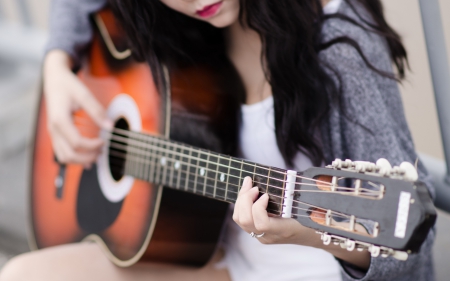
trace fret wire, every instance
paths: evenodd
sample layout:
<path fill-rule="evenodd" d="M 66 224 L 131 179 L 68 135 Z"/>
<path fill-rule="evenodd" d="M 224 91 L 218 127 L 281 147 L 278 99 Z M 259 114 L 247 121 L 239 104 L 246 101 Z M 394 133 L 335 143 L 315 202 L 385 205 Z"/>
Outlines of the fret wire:
<path fill-rule="evenodd" d="M 189 153 L 187 164 L 187 171 L 190 171 L 190 162 L 189 158 L 190 158 L 192 154 L 192 150 L 188 147 Z M 185 181 L 185 190 L 187 191 L 188 189 L 189 177 L 188 180 Z"/>
<path fill-rule="evenodd" d="M 295 203 L 302 204 L 315 208 L 319 208 L 317 209 L 322 210 L 325 212 L 311 211 L 311 212 L 315 213 L 319 213 L 324 214 L 326 213 L 327 209 L 323 208 L 310 204 L 301 201 L 295 200 L 294 201 Z M 351 216 L 347 215 L 338 212 L 332 211 L 333 214 L 341 216 L 347 218 Z M 299 207 L 293 206 L 293 209 L 310 211 L 311 210 L 309 209 L 301 208 Z M 283 204 L 277 202 L 269 199 L 269 202 L 271 202 L 279 206 L 282 206 Z M 283 198 L 282 197 L 272 194 L 271 195 L 271 196 L 279 198 Z M 213 196 L 213 194 L 211 193 L 205 193 L 205 195 Z M 239 193 L 231 191 L 229 191 L 237 195 Z"/>
<path fill-rule="evenodd" d="M 284 189 L 286 188 L 287 172 L 284 176 L 284 179 L 282 185 L 283 183 L 282 190 L 282 195 L 280 201 L 281 204 L 285 203 L 284 202 L 285 194 L 286 190 Z"/>
<path fill-rule="evenodd" d="M 164 165 L 162 165 L 162 172 L 161 181 L 163 185 L 168 185 L 167 178 L 167 167 L 169 164 L 168 160 L 170 157 L 169 158 L 170 149 L 168 149 L 167 145 L 168 143 L 163 144 L 163 145 L 165 152 L 164 156 L 163 156 L 165 160 L 164 161 Z"/>
<path fill-rule="evenodd" d="M 205 195 L 206 189 L 207 172 L 208 168 L 207 168 L 210 155 L 208 152 L 207 156 L 206 167 L 205 171 L 204 182 L 203 192 Z"/>
<path fill-rule="evenodd" d="M 142 174 L 141 173 L 143 172 L 144 168 L 143 169 L 142 165 L 137 165 L 139 166 L 138 170 L 137 170 L 139 175 L 141 176 Z M 145 156 L 145 149 L 144 151 L 144 158 Z M 138 153 L 139 152 L 136 152 L 136 156 Z M 139 139 L 136 140 L 139 141 Z"/>
<path fill-rule="evenodd" d="M 176 185 L 179 190 L 181 188 L 180 183 L 180 173 L 182 169 L 182 163 L 181 165 L 182 160 L 181 157 L 179 156 L 177 157 L 180 157 L 180 160 L 179 158 L 178 163 L 180 163 L 178 170 L 177 182 Z"/>
<path fill-rule="evenodd" d="M 115 131 L 119 130 L 124 132 L 126 132 L 122 134 L 132 134 L 136 135 L 137 134 L 141 134 L 148 138 L 150 138 L 158 141 L 169 142 L 176 144 L 174 145 L 183 146 L 188 146 L 190 145 L 175 142 L 170 140 L 165 139 L 160 137 L 147 134 L 143 134 L 143 133 L 125 130 L 114 128 Z M 325 181 L 307 178 L 302 176 L 296 175 L 296 178 L 310 180 L 318 182 L 325 184 L 331 185 L 331 183 Z M 239 162 L 240 162 L 240 159 L 236 158 L 230 157 L 230 161 Z M 270 167 L 259 166 L 261 167 L 259 168 L 265 169 L 269 169 Z M 278 171 L 274 171 L 280 174 L 285 174 L 285 172 Z M 218 154 L 217 153 L 218 157 L 224 158 L 225 156 L 220 155 L 222 154 Z M 107 132 L 110 133 L 111 135 L 111 132 Z"/>
<path fill-rule="evenodd" d="M 294 190 L 294 192 L 303 192 L 322 193 L 330 193 L 347 195 L 351 195 L 351 193 L 347 192 L 332 191 L 314 190 Z M 269 194 L 269 195 L 281 198 L 283 197 L 281 197 L 272 193 Z M 195 185 L 194 188 L 199 184 L 194 181 L 196 180 L 192 181 L 188 179 L 190 182 L 194 182 Z M 272 186 L 272 187 L 277 189 L 281 189 L 280 187 Z M 371 194 L 364 194 L 367 195 L 378 195 L 375 193 Z M 254 182 L 258 183 L 263 184 L 263 183 L 256 181 Z M 231 184 L 232 185 L 239 187 L 241 187 L 237 185 Z M 197 193 L 196 189 L 194 189 L 194 192 Z M 301 202 L 299 201 L 293 200 L 295 201 L 293 202 Z M 189 173 L 190 175 L 195 174 L 193 173 Z M 198 173 L 196 172 L 195 172 L 196 175 Z M 210 178 L 208 179 L 212 179 L 214 178 Z M 239 192 L 234 192 L 237 193 Z M 221 190 L 223 190 L 222 188 Z M 303 204 L 305 204 L 304 202 Z"/>
<path fill-rule="evenodd" d="M 238 179 L 240 184 L 241 185 L 243 184 L 242 173 L 243 166 L 244 164 L 244 160 L 241 160 L 241 167 L 239 171 L 240 173 L 240 175 Z M 238 193 L 240 192 L 241 186 L 239 186 L 238 187 Z"/>
<path fill-rule="evenodd" d="M 228 169 L 227 172 L 226 183 L 225 196 L 225 200 L 227 199 L 228 189 L 229 179 L 231 175 L 230 174 L 231 159 L 229 159 Z"/>
<path fill-rule="evenodd" d="M 256 172 L 256 163 L 254 164 L 253 179 L 253 184 L 255 182 Z"/>
<path fill-rule="evenodd" d="M 165 144 L 163 144 L 163 146 L 166 151 L 164 156 L 163 156 L 165 160 L 165 166 L 164 164 L 162 168 L 163 170 L 162 174 L 162 178 L 161 182 L 164 184 L 169 184 L 167 183 L 166 182 L 166 177 L 168 162 L 169 155 L 168 154 L 170 153 L 170 149 L 167 149 L 167 143 Z"/>
<path fill-rule="evenodd" d="M 268 193 L 269 183 L 269 181 L 270 177 L 269 179 L 271 168 L 269 167 L 268 175 L 267 178 L 266 189 L 266 193 Z"/>
<path fill-rule="evenodd" d="M 143 176 L 147 181 L 149 167 L 148 166 L 148 161 L 145 162 L 143 166 Z M 144 149 L 144 153 L 143 154 L 144 160 L 146 160 L 151 157 L 151 153 L 150 155 L 149 151 L 151 148 L 150 144 L 149 146 L 148 146 Z"/>
<path fill-rule="evenodd" d="M 294 190 L 294 192 L 302 192 L 321 193 L 330 193 L 347 195 L 351 195 L 351 193 L 350 192 L 340 191 L 334 191 L 312 190 Z M 279 187 L 272 185 L 269 184 L 270 187 L 281 190 L 284 192 L 284 187 Z M 284 194 L 283 192 L 281 196 L 277 196 L 276 194 L 272 193 L 267 193 L 271 196 L 275 196 L 278 197 L 282 199 L 284 198 Z M 373 193 L 361 194 L 364 195 L 378 195 L 374 190 Z M 264 183 L 255 180 L 255 183 L 264 185 Z M 205 178 L 208 179 L 213 180 L 214 178 L 209 177 Z M 192 173 L 184 172 L 188 174 L 192 175 L 196 173 Z M 226 183 L 235 186 L 240 186 L 238 185 L 233 184 L 229 183 Z M 222 188 L 218 190 L 227 190 Z M 237 195 L 237 192 L 231 191 L 230 192 L 236 193 Z M 195 181 L 189 180 L 190 182 L 194 182 Z M 209 169 L 209 171 L 214 171 L 210 169 Z M 206 185 L 210 187 L 212 186 L 210 185 Z M 182 172 L 181 170 L 180 173 Z"/>
<path fill-rule="evenodd" d="M 148 176 L 148 169 L 149 171 L 148 163 L 144 163 L 143 172 L 144 174 L 143 175 L 146 180 Z M 144 153 L 144 159 L 151 157 L 151 153 L 149 153 L 149 149 L 150 150 L 152 146 L 149 146 L 145 148 Z"/>
<path fill-rule="evenodd" d="M 171 155 L 174 157 L 169 157 L 172 161 L 171 165 L 170 166 L 171 168 L 169 178 L 169 185 L 173 185 L 173 180 L 174 176 L 173 178 L 174 169 L 173 169 L 176 162 L 175 155 L 174 156 L 173 151 L 176 151 L 176 148 L 171 144 L 173 148 L 172 151 Z"/>
<path fill-rule="evenodd" d="M 198 171 L 199 163 L 200 160 L 197 160 L 197 165 L 195 165 L 195 175 L 194 188 L 194 192 L 196 192 L 197 185 L 198 183 L 197 184 L 198 173 L 197 175 Z M 197 152 L 198 154 L 200 153 L 198 152 Z"/>
<path fill-rule="evenodd" d="M 159 138 L 160 137 L 146 135 L 147 137 L 152 138 L 158 142 L 160 143 L 161 142 L 165 143 L 167 142 L 172 143 L 176 146 L 183 146 L 198 150 L 200 152 L 201 150 L 185 144 L 181 144 L 171 141 Z M 224 159 L 228 159 L 231 161 L 240 163 L 242 160 L 242 159 L 226 156 L 222 155 L 218 153 L 214 153 L 219 157 Z M 271 167 L 266 167 L 262 165 L 248 161 L 247 164 L 252 165 L 257 165 L 257 167 L 263 169 L 267 170 Z M 280 174 L 284 174 L 286 172 L 276 171 L 276 170 L 274 171 Z M 258 174 L 259 176 L 263 176 L 262 174 Z M 331 186 L 331 183 L 327 183 L 330 184 Z M 207 152 L 202 152 L 205 153 Z M 323 182 L 326 183 L 328 182 Z"/>
<path fill-rule="evenodd" d="M 149 167 L 150 165 L 149 173 L 149 177 L 151 181 L 154 181 L 154 177 L 155 169 L 156 164 L 153 164 L 154 160 L 158 158 L 157 155 L 157 150 L 154 149 L 155 145 L 153 143 L 152 148 L 153 147 L 152 151 L 154 151 L 154 152 L 151 158 L 150 157 L 150 162 Z M 151 140 L 152 144 L 153 142 L 153 140 Z"/>
<path fill-rule="evenodd" d="M 154 180 L 156 183 L 160 183 L 158 182 L 159 178 L 159 171 L 158 158 L 159 160 L 162 155 L 162 151 L 159 149 L 159 145 L 160 144 L 156 143 L 154 144 L 156 148 L 157 154 L 154 160 L 155 169 L 154 170 Z"/>
<path fill-rule="evenodd" d="M 272 168 L 270 167 L 266 167 L 255 163 L 249 162 L 246 163 L 254 165 L 258 168 L 267 170 Z M 304 178 L 312 181 L 321 182 L 331 185 L 331 183 L 317 180 L 314 179 Z M 240 162 L 244 160 L 239 159 L 239 161 L 236 160 L 231 157 L 226 157 L 230 160 L 228 161 Z M 221 154 L 216 154 L 218 158 L 220 158 L 225 159 L 225 156 L 219 155 Z M 285 175 L 285 172 L 281 172 L 276 170 L 271 170 L 281 174 Z M 253 175 L 255 176 L 268 177 L 262 174 L 257 174 Z M 270 178 L 279 181 L 284 181 L 278 178 L 272 177 Z M 186 147 L 192 148 L 190 147 L 186 145 Z M 234 168 L 232 168 L 238 170 L 240 169 Z M 185 146 L 183 145 L 177 145 L 180 146 Z M 224 165 L 219 164 L 219 165 L 224 166 Z M 231 166 L 227 166 L 225 167 L 229 167 Z M 156 147 L 160 148 L 159 146 Z M 198 157 L 197 160 L 199 159 Z"/>
<path fill-rule="evenodd" d="M 282 180 L 276 178 L 264 176 L 265 175 L 255 173 L 255 175 L 259 176 L 264 177 L 282 182 L 283 182 L 283 187 L 285 184 L 285 178 Z M 294 185 L 303 186 L 312 186 L 317 187 L 317 185 L 316 184 L 302 183 L 297 183 Z M 374 195 L 378 195 L 374 192 L 378 192 L 377 191 L 365 188 L 363 189 L 361 189 L 361 191 L 365 191 L 368 193 L 374 193 Z M 354 188 L 350 187 L 346 187 L 338 186 L 338 189 L 354 190 Z M 229 174 L 229 176 L 237 178 L 241 181 L 242 181 L 242 175 L 239 176 L 239 177 Z M 278 189 L 282 189 L 282 188 L 272 185 L 268 185 L 271 187 L 277 188 Z M 262 184 L 264 183 L 254 180 L 254 182 Z M 243 169 L 234 169 L 240 171 L 242 173 Z M 296 191 L 307 191 L 305 190 L 293 190 Z M 191 156 L 191 160 L 195 159 L 199 159 L 197 158 L 192 158 Z M 136 157 L 139 158 L 141 157 Z M 225 165 L 220 165 L 223 166 Z M 230 167 L 232 166 L 227 166 Z"/>
<path fill-rule="evenodd" d="M 173 186 L 172 179 L 173 181 L 173 169 L 171 168 L 169 172 L 169 180 L 168 185 Z M 168 156 L 167 162 L 167 166 L 173 167 L 172 166 L 174 162 L 172 163 L 169 162 L 169 159 L 173 159 L 173 157 Z M 169 150 L 173 151 L 173 150 L 172 148 L 171 150 L 169 146 Z M 169 143 L 170 146 L 173 145 Z M 173 154 L 172 152 L 172 156 L 174 156 Z"/>
<path fill-rule="evenodd" d="M 217 183 L 218 173 L 219 167 L 217 164 L 216 167 L 215 177 L 214 184 L 214 199 L 216 196 Z M 217 161 L 218 163 L 220 162 L 218 161 Z M 225 196 L 224 198 L 226 198 Z"/>

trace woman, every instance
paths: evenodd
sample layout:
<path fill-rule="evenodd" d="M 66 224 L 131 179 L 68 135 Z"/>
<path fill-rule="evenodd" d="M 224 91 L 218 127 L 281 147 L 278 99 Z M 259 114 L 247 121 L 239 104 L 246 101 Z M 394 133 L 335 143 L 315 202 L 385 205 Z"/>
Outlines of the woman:
<path fill-rule="evenodd" d="M 213 50 L 206 48 L 206 52 L 224 52 L 239 75 L 245 93 L 239 139 L 239 149 L 242 157 L 264 164 L 303 170 L 311 166 L 329 162 L 335 158 L 374 161 L 379 158 L 386 158 L 396 165 L 403 161 L 415 162 L 416 156 L 404 116 L 396 81 L 404 76 L 406 53 L 398 36 L 384 21 L 380 0 L 298 0 L 294 1 L 252 0 L 149 0 L 144 3 L 137 0 L 112 0 L 112 5 L 133 43 L 133 51 L 138 58 L 147 59 L 154 54 L 169 63 L 173 57 L 196 60 L 204 55 L 193 42 L 208 46 L 211 36 L 223 43 Z M 393 259 L 371 258 L 367 252 L 350 252 L 335 246 L 324 246 L 315 233 L 292 220 L 267 217 L 267 195 L 257 199 L 258 190 L 252 187 L 251 180 L 245 179 L 233 212 L 234 223 L 230 220 L 224 239 L 225 257 L 216 256 L 210 264 L 199 270 L 167 265 L 140 264 L 124 269 L 115 267 L 105 258 L 96 245 L 86 244 L 61 246 L 20 256 L 12 260 L 2 271 L 1 280 L 72 280 L 150 280 L 154 279 L 175 280 L 426 280 L 433 280 L 431 254 L 434 232 L 430 233 L 420 252 L 402 263 Z M 55 2 L 53 16 L 58 19 L 52 22 L 53 40 L 46 58 L 44 70 L 46 97 L 48 104 L 49 126 L 56 155 L 60 161 L 81 163 L 88 166 L 94 161 L 102 144 L 101 139 L 82 139 L 71 122 L 71 113 L 74 108 L 84 108 L 101 127 L 108 128 L 112 125 L 105 117 L 104 110 L 69 70 L 78 64 L 79 52 L 89 40 L 88 15 L 103 6 L 103 1 L 65 1 Z M 424 167 L 419 164 L 419 177 L 429 183 Z M 397 69 L 397 76 L 392 70 L 392 61 Z M 258 233 L 255 240 L 249 233 Z"/>

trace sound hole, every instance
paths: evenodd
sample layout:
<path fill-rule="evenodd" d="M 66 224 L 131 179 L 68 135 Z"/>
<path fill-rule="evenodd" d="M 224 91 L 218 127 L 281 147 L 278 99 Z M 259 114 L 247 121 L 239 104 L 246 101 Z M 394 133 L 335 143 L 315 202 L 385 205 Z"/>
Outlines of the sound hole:
<path fill-rule="evenodd" d="M 109 149 L 109 166 L 111 174 L 114 180 L 119 181 L 123 177 L 125 168 L 126 154 L 126 149 L 128 136 L 124 130 L 129 131 L 129 126 L 127 122 L 124 118 L 121 118 L 116 121 L 115 126 L 115 130 L 113 130 L 111 137 Z"/>

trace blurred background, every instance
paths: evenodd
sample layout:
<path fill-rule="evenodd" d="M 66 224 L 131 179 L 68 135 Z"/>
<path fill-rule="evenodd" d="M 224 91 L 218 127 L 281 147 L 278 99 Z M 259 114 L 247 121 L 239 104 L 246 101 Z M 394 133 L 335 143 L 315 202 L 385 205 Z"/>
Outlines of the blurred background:
<path fill-rule="evenodd" d="M 12 256 L 28 250 L 27 241 L 28 222 L 27 217 L 27 197 L 29 161 L 36 107 L 40 92 L 40 81 L 42 57 L 47 35 L 48 15 L 51 0 L 0 0 L 0 267 Z M 411 70 L 401 88 L 407 118 L 417 149 L 422 156 L 442 165 L 444 157 L 428 60 L 418 0 L 383 0 L 389 23 L 402 35 L 409 54 Z M 449 280 L 450 269 L 448 262 L 450 255 L 450 215 L 439 210 L 437 227 L 438 231 L 434 254 L 438 281 Z M 450 0 L 439 0 L 444 27 L 448 54 L 450 54 Z"/>

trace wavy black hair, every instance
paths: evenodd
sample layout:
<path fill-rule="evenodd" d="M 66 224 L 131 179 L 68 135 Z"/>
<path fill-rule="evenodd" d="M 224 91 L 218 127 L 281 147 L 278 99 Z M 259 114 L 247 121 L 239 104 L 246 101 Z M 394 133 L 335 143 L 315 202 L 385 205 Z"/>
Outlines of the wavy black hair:
<path fill-rule="evenodd" d="M 399 80 L 404 78 L 407 61 L 407 55 L 399 35 L 389 26 L 384 17 L 381 0 L 345 0 L 360 18 L 359 22 L 342 14 L 324 15 L 321 0 L 240 0 L 240 23 L 253 29 L 259 34 L 263 44 L 261 58 L 267 79 L 271 86 L 274 100 L 275 130 L 278 147 L 287 165 L 293 167 L 293 159 L 298 151 L 305 153 L 312 161 L 314 165 L 319 165 L 324 159 L 324 154 L 317 137 L 319 127 L 327 116 L 333 102 L 339 103 L 340 90 L 336 86 L 319 59 L 319 52 L 337 43 L 349 44 L 357 50 L 368 66 L 380 75 Z M 224 30 L 181 14 L 167 7 L 158 0 L 109 0 L 116 16 L 121 22 L 132 44 L 135 56 L 140 60 L 150 60 L 155 57 L 171 66 L 176 62 L 193 63 L 215 63 L 218 57 L 226 57 Z M 339 18 L 350 22 L 368 31 L 377 33 L 385 38 L 390 52 L 390 56 L 397 69 L 396 75 L 376 69 L 366 58 L 357 42 L 345 35 L 324 43 L 320 34 L 324 22 L 331 18 Z M 371 19 L 365 18 L 358 13 L 355 5 L 361 5 L 369 12 Z M 238 79 L 229 83 L 243 83 Z"/>

